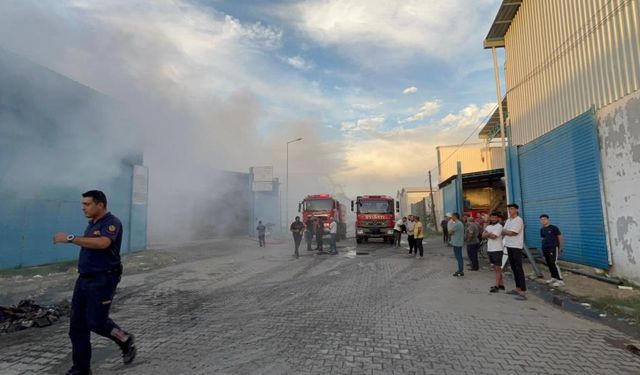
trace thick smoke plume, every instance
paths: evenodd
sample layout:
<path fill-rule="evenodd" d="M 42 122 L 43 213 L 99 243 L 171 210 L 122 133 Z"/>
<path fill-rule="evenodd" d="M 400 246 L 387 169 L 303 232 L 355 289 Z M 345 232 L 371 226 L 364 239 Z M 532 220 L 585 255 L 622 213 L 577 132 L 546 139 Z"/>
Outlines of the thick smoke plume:
<path fill-rule="evenodd" d="M 100 135 L 89 131 L 73 121 L 74 106 L 47 108 L 47 115 L 69 126 L 71 131 L 11 153 L 2 183 L 15 184 L 17 190 L 34 191 L 81 184 L 85 170 L 102 168 L 105 179 L 113 172 L 106 166 L 144 148 L 144 164 L 150 168 L 149 203 L 149 237 L 152 242 L 182 241 L 212 234 L 229 234 L 238 228 L 237 222 L 246 219 L 235 215 L 245 207 L 234 207 L 236 185 L 227 179 L 221 180 L 220 170 L 246 172 L 251 165 L 274 165 L 278 176 L 284 176 L 286 138 L 304 137 L 304 147 L 290 147 L 291 184 L 290 209 L 292 216 L 301 194 L 329 191 L 334 188 L 325 177 L 334 171 L 339 159 L 337 149 L 327 144 L 316 120 L 303 113 L 299 117 L 282 115 L 284 103 L 296 101 L 299 108 L 324 105 L 307 94 L 289 90 L 286 84 L 264 81 L 265 72 L 244 69 L 253 62 L 259 63 L 264 55 L 281 44 L 282 30 L 261 23 L 245 24 L 228 15 L 206 12 L 189 3 L 177 1 L 119 1 L 101 2 L 79 1 L 43 2 L 33 1 L 4 1 L 0 7 L 0 48 L 87 86 L 111 103 L 108 107 L 87 106 L 100 120 Z M 46 104 L 48 95 L 63 95 L 64 86 L 40 80 L 26 72 L 28 85 L 19 88 L 3 87 L 1 91 L 36 97 Z M 2 132 L 38 132 L 21 119 L 3 121 Z M 27 166 L 38 160 L 54 164 L 49 173 L 30 176 Z M 101 153 L 88 158 L 97 139 L 102 143 Z M 215 197 L 222 197 L 229 204 L 223 209 L 215 206 Z M 20 66 L 3 66 L 4 72 L 20 72 Z M 210 203 L 212 212 L 201 212 Z M 262 104 L 268 97 L 271 105 Z"/>

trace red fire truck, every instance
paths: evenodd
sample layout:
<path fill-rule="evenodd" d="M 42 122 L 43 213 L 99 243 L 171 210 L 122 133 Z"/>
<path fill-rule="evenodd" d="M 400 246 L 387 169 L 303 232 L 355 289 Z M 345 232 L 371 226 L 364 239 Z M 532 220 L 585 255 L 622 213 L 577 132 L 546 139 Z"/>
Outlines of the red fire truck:
<path fill-rule="evenodd" d="M 298 211 L 302 213 L 302 219 L 305 224 L 309 217 L 323 218 L 325 234 L 329 234 L 329 226 L 333 218 L 336 218 L 338 225 L 338 240 L 346 238 L 346 207 L 329 194 L 318 194 L 316 195 L 307 195 L 299 205 Z"/>
<path fill-rule="evenodd" d="M 394 238 L 395 212 L 400 210 L 395 206 L 393 197 L 382 195 L 365 195 L 363 196 L 358 196 L 355 202 L 351 201 L 351 209 L 356 211 L 356 243 L 366 242 L 370 238 L 381 238 L 386 241 L 393 243 Z"/>

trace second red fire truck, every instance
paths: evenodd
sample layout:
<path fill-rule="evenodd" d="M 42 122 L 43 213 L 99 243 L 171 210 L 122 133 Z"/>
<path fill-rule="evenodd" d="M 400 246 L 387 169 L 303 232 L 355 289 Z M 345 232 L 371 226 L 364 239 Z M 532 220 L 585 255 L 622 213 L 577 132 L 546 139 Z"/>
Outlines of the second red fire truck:
<path fill-rule="evenodd" d="M 384 195 L 365 195 L 357 197 L 356 201 L 351 201 L 351 209 L 356 212 L 356 243 L 366 242 L 370 238 L 381 238 L 386 241 L 393 243 L 394 238 L 395 212 L 399 210 L 395 203 L 394 198 Z"/>

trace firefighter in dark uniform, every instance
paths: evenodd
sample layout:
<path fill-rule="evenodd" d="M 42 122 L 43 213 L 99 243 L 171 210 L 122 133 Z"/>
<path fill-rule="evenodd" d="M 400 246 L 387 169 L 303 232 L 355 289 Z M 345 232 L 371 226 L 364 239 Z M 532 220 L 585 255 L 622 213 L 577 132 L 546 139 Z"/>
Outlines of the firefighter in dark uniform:
<path fill-rule="evenodd" d="M 107 211 L 107 200 L 104 192 L 93 190 L 82 194 L 82 208 L 85 215 L 90 220 L 83 236 L 64 233 L 56 233 L 53 239 L 54 243 L 71 243 L 81 247 L 78 265 L 79 276 L 75 285 L 72 300 L 69 336 L 71 340 L 73 366 L 66 375 L 83 375 L 90 374 L 91 351 L 90 332 L 94 332 L 115 342 L 121 349 L 124 364 L 129 364 L 135 359 L 136 351 L 133 335 L 123 330 L 109 318 L 109 312 L 116 289 L 122 275 L 122 266 L 120 258 L 120 250 L 123 232 L 122 225 L 119 219 Z"/>

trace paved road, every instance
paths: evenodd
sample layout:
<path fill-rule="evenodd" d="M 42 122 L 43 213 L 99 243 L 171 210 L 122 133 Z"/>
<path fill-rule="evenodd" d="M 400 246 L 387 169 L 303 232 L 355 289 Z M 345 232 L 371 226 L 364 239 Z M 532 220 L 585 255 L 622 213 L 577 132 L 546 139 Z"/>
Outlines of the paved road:
<path fill-rule="evenodd" d="M 618 340 L 631 340 L 618 332 L 560 310 L 533 296 L 526 302 L 516 301 L 505 294 L 493 295 L 487 292 L 492 280 L 489 271 L 469 273 L 464 279 L 453 278 L 454 260 L 448 248 L 442 248 L 434 238 L 426 242 L 427 255 L 421 260 L 408 257 L 405 250 L 395 250 L 383 244 L 366 244 L 357 249 L 369 255 L 354 255 L 355 244 L 343 241 L 340 255 L 334 256 L 303 252 L 299 259 L 293 259 L 288 245 L 273 245 L 259 250 L 252 241 L 240 240 L 233 245 L 207 244 L 175 252 L 197 252 L 198 260 L 124 278 L 114 308 L 113 319 L 138 335 L 139 357 L 132 366 L 123 366 L 112 342 L 94 336 L 94 374 L 379 374 L 640 374 L 640 358 L 609 343 Z M 68 322 L 0 337 L 0 374 L 63 373 L 70 364 L 70 348 L 66 333 Z"/>

